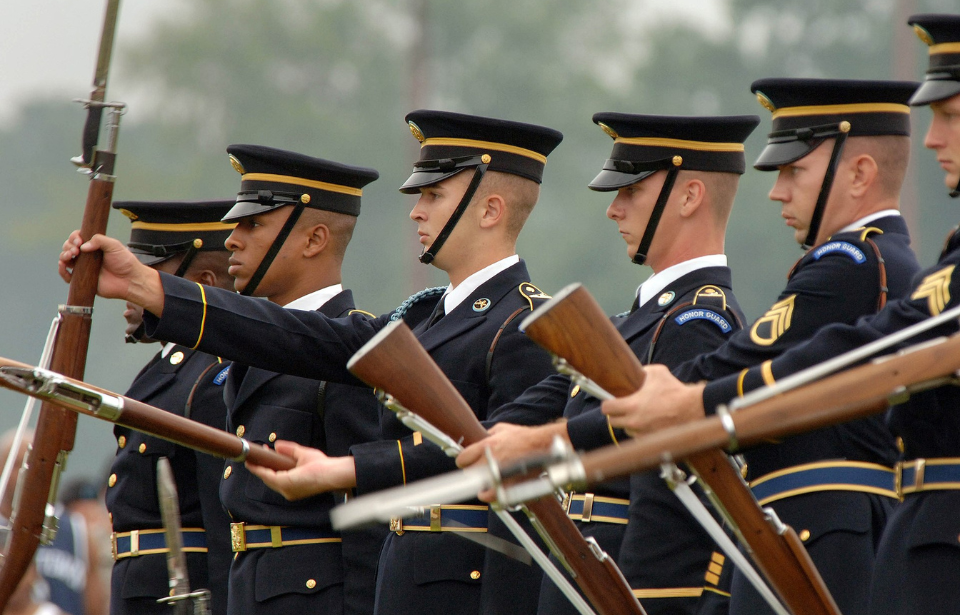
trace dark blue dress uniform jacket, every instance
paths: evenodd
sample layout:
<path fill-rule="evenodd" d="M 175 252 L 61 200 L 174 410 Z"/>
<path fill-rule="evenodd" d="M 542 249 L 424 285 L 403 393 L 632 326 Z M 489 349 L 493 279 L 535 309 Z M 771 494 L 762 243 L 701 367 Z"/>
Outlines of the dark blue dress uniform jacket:
<path fill-rule="evenodd" d="M 359 383 L 346 369 L 347 360 L 368 340 L 391 321 L 392 313 L 373 319 L 357 315 L 333 320 L 317 313 L 285 309 L 264 302 L 247 300 L 232 293 L 206 289 L 205 300 L 198 286 L 161 273 L 166 296 L 162 320 L 146 314 L 147 328 L 151 335 L 167 335 L 199 346 L 265 369 L 333 382 Z M 510 401 L 552 372 L 549 356 L 518 331 L 519 321 L 540 300 L 526 296 L 522 289 L 530 285 L 525 265 L 521 261 L 488 280 L 451 312 L 430 327 L 427 320 L 413 326 L 415 335 L 483 421 L 490 411 Z M 408 532 L 388 535 L 381 558 L 377 595 L 377 613 L 478 613 L 484 556 L 483 548 L 449 532 Z M 427 441 L 417 444 L 410 431 L 391 415 L 386 413 L 380 427 L 384 441 L 351 447 L 356 462 L 358 494 L 375 491 L 455 469 L 455 463 Z M 411 312 L 427 317 L 440 294 L 436 294 Z"/>
<path fill-rule="evenodd" d="M 386 531 L 381 527 L 342 533 L 343 543 L 323 543 L 252 549 L 238 554 L 231 571 L 230 613 L 282 614 L 297 612 L 368 614 L 373 610 L 377 562 Z M 230 368 L 225 387 L 229 431 L 241 434 L 254 445 L 269 444 L 280 438 L 320 449 L 332 456 L 346 456 L 351 445 L 379 438 L 379 404 L 368 387 L 329 383 L 267 371 L 235 363 Z M 330 508 L 344 500 L 331 492 L 291 503 L 248 472 L 242 463 L 226 462 L 231 473 L 220 483 L 220 497 L 233 521 L 256 525 L 302 527 L 332 533 L 328 518 Z M 347 316 L 355 309 L 351 291 L 345 290 L 325 302 L 318 312 L 332 318 Z"/>
<path fill-rule="evenodd" d="M 880 542 L 870 597 L 870 614 L 912 615 L 953 612 L 960 601 L 960 490 L 950 489 L 923 491 L 907 494 L 891 515 Z M 900 330 L 960 304 L 960 236 L 953 234 L 938 263 L 915 276 L 913 286 L 903 299 L 891 302 L 876 316 L 862 319 L 851 325 L 838 325 L 827 327 L 808 343 L 793 349 L 771 363 L 772 374 L 781 378 Z M 893 433 L 903 440 L 905 460 L 945 458 L 960 458 L 960 393 L 956 387 L 947 386 L 912 396 L 910 402 L 891 408 L 887 415 L 887 422 Z M 913 338 L 908 344 L 957 333 L 957 320 Z M 721 399 L 732 384 L 726 379 L 708 386 L 704 401 L 714 407 L 712 400 Z M 748 388 L 755 388 L 754 379 L 750 377 Z"/>
<path fill-rule="evenodd" d="M 673 494 L 655 471 L 635 474 L 631 479 L 608 483 L 595 489 L 596 495 L 630 499 L 629 525 L 595 522 L 576 522 L 583 534 L 594 538 L 611 557 L 618 559 L 623 573 L 634 589 L 704 588 L 706 571 L 715 547 L 714 543 Z M 714 349 L 728 340 L 741 325 L 742 313 L 732 294 L 730 269 L 723 267 L 707 267 L 690 272 L 665 287 L 661 295 L 632 310 L 627 316 L 614 319 L 620 333 L 644 364 L 652 362 L 673 366 Z M 598 400 L 574 387 L 567 376 L 554 374 L 494 415 L 494 420 L 525 424 L 536 424 L 564 416 L 571 440 L 576 450 L 591 450 L 628 437 L 618 430 L 612 431 Z M 700 601 L 698 596 L 641 599 L 647 614 L 695 612 Z M 549 580 L 545 578 L 540 597 L 540 614 L 576 613 L 571 604 Z M 707 297 L 706 288 L 719 290 Z M 697 306 L 692 305 L 699 291 Z"/>
<path fill-rule="evenodd" d="M 228 574 L 232 554 L 230 546 L 229 521 L 216 493 L 223 461 L 118 425 L 114 431 L 120 445 L 112 466 L 106 502 L 115 532 L 163 528 L 157 492 L 156 462 L 162 455 L 170 460 L 178 493 L 182 528 L 205 528 L 208 553 L 186 553 L 191 590 L 211 589 L 213 613 L 226 614 Z M 125 395 L 132 398 L 222 430 L 226 420 L 226 409 L 223 402 L 223 388 L 213 382 L 226 365 L 216 357 L 181 346 L 174 346 L 164 358 L 158 353 L 138 375 Z M 111 583 L 111 613 L 137 615 L 144 613 L 168 614 L 172 607 L 156 604 L 157 599 L 169 595 L 168 573 L 165 553 L 118 559 L 114 565 Z"/>
<path fill-rule="evenodd" d="M 882 232 L 858 230 L 836 234 L 824 243 L 811 249 L 794 267 L 776 304 L 750 327 L 734 336 L 727 345 L 673 371 L 684 381 L 713 380 L 730 375 L 721 391 L 712 383 L 704 399 L 726 402 L 739 394 L 738 385 L 748 390 L 771 378 L 769 361 L 813 336 L 821 328 L 832 323 L 852 324 L 862 316 L 877 313 L 884 284 L 889 302 L 906 296 L 918 266 L 903 218 L 891 215 L 871 222 L 866 226 Z M 856 491 L 821 491 L 801 494 L 771 502 L 780 519 L 808 538 L 804 543 L 844 615 L 865 613 L 870 578 L 880 534 L 895 499 Z M 802 464 L 825 460 L 861 461 L 892 467 L 898 459 L 894 439 L 879 416 L 792 437 L 778 443 L 759 446 L 745 452 L 748 479 L 752 481 L 769 473 Z M 769 612 L 767 605 L 737 571 L 733 576 L 731 610 L 732 614 Z M 883 259 L 885 282 L 881 277 L 881 268 L 874 244 Z M 772 377 L 783 377 L 775 370 Z"/>

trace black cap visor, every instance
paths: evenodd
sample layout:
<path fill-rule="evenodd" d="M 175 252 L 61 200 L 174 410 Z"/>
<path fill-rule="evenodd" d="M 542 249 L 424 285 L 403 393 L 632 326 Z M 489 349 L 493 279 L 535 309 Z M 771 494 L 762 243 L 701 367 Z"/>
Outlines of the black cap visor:
<path fill-rule="evenodd" d="M 588 185 L 589 189 L 600 192 L 610 192 L 634 184 L 643 180 L 655 173 L 659 169 L 649 169 L 641 171 L 638 173 L 625 173 L 617 170 L 604 168 L 598 174 Z"/>
<path fill-rule="evenodd" d="M 180 252 L 174 252 L 161 256 L 156 256 L 155 254 L 142 251 L 137 249 L 131 248 L 131 251 L 142 264 L 149 266 L 157 265 L 172 258 L 174 256 Z"/>
<path fill-rule="evenodd" d="M 775 171 L 781 166 L 795 162 L 815 150 L 825 139 L 814 139 L 802 140 L 794 139 L 777 142 L 769 142 L 762 151 L 754 164 L 754 168 L 761 171 Z"/>
<path fill-rule="evenodd" d="M 400 192 L 406 194 L 418 194 L 421 187 L 422 188 L 434 185 L 451 177 L 469 167 L 460 167 L 452 170 L 444 171 L 437 169 L 423 169 L 415 168 L 413 172 L 399 189 Z"/>
<path fill-rule="evenodd" d="M 954 79 L 952 75 L 944 73 L 950 79 L 929 79 L 923 82 L 910 99 L 908 103 L 912 106 L 922 106 L 941 101 L 952 97 L 960 93 L 960 81 Z"/>
<path fill-rule="evenodd" d="M 255 200 L 250 201 L 238 201 L 227 213 L 222 219 L 222 222 L 232 222 L 250 216 L 267 213 L 284 206 L 295 204 L 296 203 L 275 203 L 267 204 L 261 203 Z"/>

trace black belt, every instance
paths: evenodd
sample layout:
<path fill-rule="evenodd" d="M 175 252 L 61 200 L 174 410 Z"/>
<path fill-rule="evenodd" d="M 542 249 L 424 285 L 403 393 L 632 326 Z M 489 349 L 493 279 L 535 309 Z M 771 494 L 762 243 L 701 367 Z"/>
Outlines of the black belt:
<path fill-rule="evenodd" d="M 287 546 L 329 543 L 341 543 L 342 539 L 339 533 L 329 530 L 280 526 L 249 525 L 242 523 L 230 523 L 232 552 L 241 552 L 256 548 L 277 548 Z"/>

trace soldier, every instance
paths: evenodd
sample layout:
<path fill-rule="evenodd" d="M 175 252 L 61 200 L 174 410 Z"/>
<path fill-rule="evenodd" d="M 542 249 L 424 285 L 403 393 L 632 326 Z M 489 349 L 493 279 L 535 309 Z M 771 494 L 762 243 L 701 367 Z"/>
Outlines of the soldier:
<path fill-rule="evenodd" d="M 110 609 L 112 614 L 169 613 L 170 607 L 155 601 L 169 595 L 167 551 L 156 486 L 157 462 L 161 456 L 170 459 L 178 491 L 183 540 L 191 589 L 210 589 L 213 613 L 227 613 L 227 571 L 231 560 L 228 521 L 216 493 L 222 461 L 118 425 L 114 430 L 118 446 L 105 497 L 114 532 L 112 538 L 115 563 L 112 572 Z M 112 204 L 133 222 L 128 247 L 142 265 L 206 287 L 233 288 L 233 279 L 227 272 L 227 254 L 222 244 L 234 225 L 219 222 L 233 202 L 227 201 L 181 202 L 126 201 Z M 189 347 L 164 342 L 161 349 L 132 382 L 126 396 L 223 430 L 226 418 L 222 386 L 227 366 L 220 359 Z M 143 334 L 140 308 L 128 305 L 126 312 L 128 341 L 153 342 Z"/>
<path fill-rule="evenodd" d="M 421 195 L 411 213 L 424 249 L 419 259 L 448 273 L 450 287 L 416 295 L 394 312 L 374 319 L 358 314 L 337 320 L 315 312 L 291 310 L 221 292 L 203 292 L 195 285 L 136 266 L 120 244 L 100 235 L 82 249 L 103 249 L 108 263 L 101 274 L 100 290 L 105 297 L 124 297 L 148 309 L 148 331 L 162 337 L 168 335 L 265 369 L 336 382 L 357 383 L 345 365 L 354 352 L 392 320 L 405 318 L 429 353 L 459 389 L 480 419 L 552 372 L 548 356 L 518 331 L 519 321 L 546 296 L 530 283 L 525 264 L 516 255 L 516 240 L 537 199 L 547 156 L 563 138 L 560 133 L 540 126 L 447 112 L 420 110 L 406 116 L 410 129 L 421 143 L 420 158 L 401 191 Z M 433 512 L 440 519 L 439 531 L 431 531 L 430 514 L 395 525 L 384 546 L 379 568 L 376 613 L 444 612 L 479 613 L 484 549 L 455 535 L 456 531 L 485 531 L 488 513 L 471 506 L 444 506 Z M 292 443 L 278 444 L 278 451 L 294 455 L 305 468 L 278 476 L 259 468 L 256 473 L 291 499 L 333 490 L 375 491 L 455 468 L 453 460 L 387 413 L 381 425 L 383 441 L 350 447 L 350 456 L 334 457 Z M 68 280 L 70 263 L 80 249 L 79 235 L 73 234 L 61 256 L 61 275 Z"/>
<path fill-rule="evenodd" d="M 230 272 L 235 278 L 235 288 L 244 295 L 262 297 L 290 309 L 313 310 L 335 319 L 357 313 L 351 291 L 342 287 L 341 265 L 360 213 L 360 190 L 379 176 L 375 170 L 346 165 L 268 147 L 232 144 L 227 150 L 233 167 L 241 174 L 241 187 L 236 204 L 223 219 L 237 225 L 225 244 L 230 253 Z M 229 613 L 332 613 L 371 614 L 378 557 L 386 532 L 384 527 L 336 534 L 328 523 L 328 512 L 344 495 L 327 493 L 294 502 L 287 501 L 248 472 L 242 463 L 226 462 L 219 495 L 231 518 L 232 547 L 236 555 L 230 571 Z M 379 438 L 379 405 L 367 387 L 344 385 L 280 374 L 234 362 L 224 385 L 228 430 L 261 445 L 281 439 L 315 447 L 331 455 L 346 455 L 351 445 Z"/>
<path fill-rule="evenodd" d="M 780 170 L 770 198 L 782 202 L 782 214 L 798 240 L 810 248 L 791 270 L 785 289 L 767 313 L 719 349 L 673 370 L 683 382 L 720 379 L 733 384 L 718 393 L 711 383 L 707 399 L 722 402 L 782 374 L 770 370 L 771 360 L 812 336 L 819 328 L 832 323 L 852 324 L 862 316 L 876 313 L 887 301 L 905 297 L 917 267 L 904 223 L 897 210 L 909 152 L 909 98 L 916 88 L 914 83 L 791 79 L 762 79 L 751 86 L 761 103 L 773 112 L 773 131 L 755 166 L 762 170 Z M 760 504 L 774 509 L 781 520 L 796 529 L 842 612 L 848 615 L 866 612 L 869 585 L 880 534 L 897 497 L 893 469 L 898 455 L 893 439 L 880 418 L 873 417 L 759 446 L 744 452 L 747 463 L 744 474 Z M 769 612 L 769 608 L 737 570 L 733 573 L 730 609 L 732 614 Z M 643 426 L 626 417 L 611 416 L 612 423 L 637 433 L 669 423 L 673 418 L 666 407 L 644 408 Z M 668 376 L 667 370 L 654 370 L 654 376 Z"/>

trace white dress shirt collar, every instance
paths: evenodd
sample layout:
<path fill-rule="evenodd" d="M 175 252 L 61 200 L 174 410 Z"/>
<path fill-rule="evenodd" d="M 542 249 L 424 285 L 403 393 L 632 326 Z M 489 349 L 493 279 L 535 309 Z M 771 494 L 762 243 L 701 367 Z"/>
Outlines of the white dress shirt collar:
<path fill-rule="evenodd" d="M 876 212 L 859 219 L 841 229 L 837 232 L 848 232 L 863 227 L 880 218 L 890 216 L 899 216 L 901 215 L 899 211 L 895 209 L 889 209 Z"/>
<path fill-rule="evenodd" d="M 282 307 L 289 309 L 295 309 L 307 311 L 316 311 L 332 298 L 343 291 L 342 284 L 335 284 L 300 297 Z"/>
<path fill-rule="evenodd" d="M 444 311 L 447 315 L 480 286 L 494 277 L 501 272 L 520 262 L 519 255 L 514 255 L 496 262 L 472 274 L 465 279 L 455 288 L 448 287 L 443 297 L 444 303 Z"/>
<path fill-rule="evenodd" d="M 699 269 L 710 267 L 727 267 L 727 257 L 723 254 L 717 254 L 694 258 L 674 265 L 652 275 L 638 287 L 639 306 L 641 306 L 654 297 L 658 295 L 669 285 L 683 276 Z"/>

